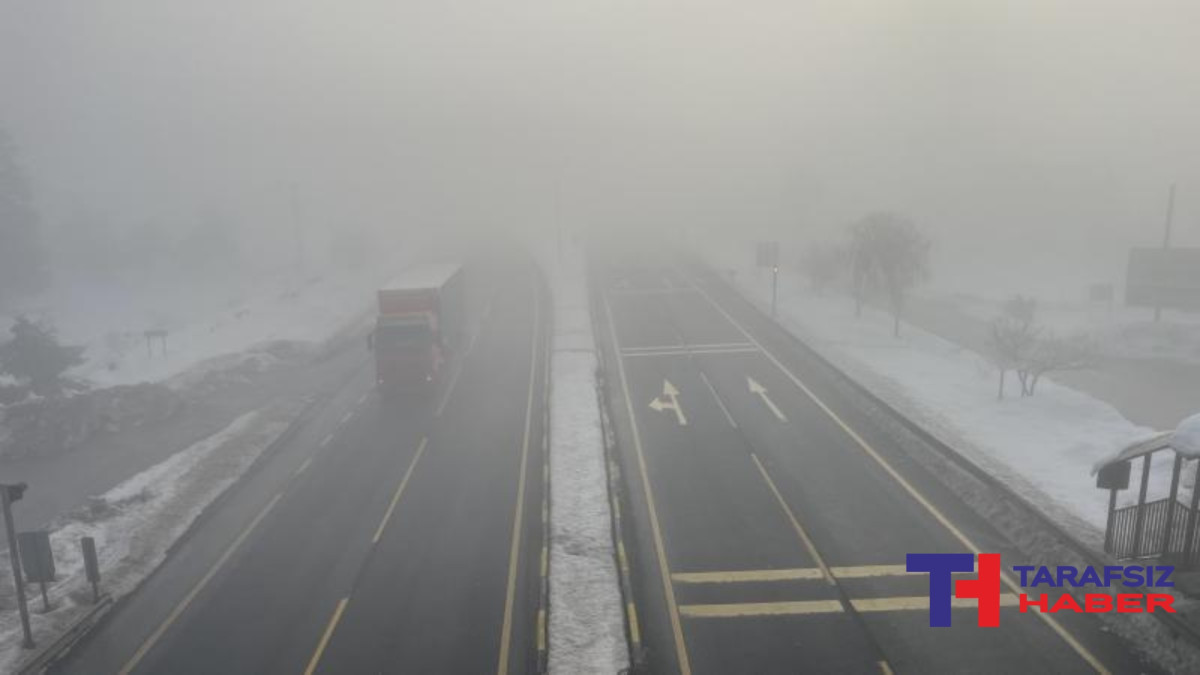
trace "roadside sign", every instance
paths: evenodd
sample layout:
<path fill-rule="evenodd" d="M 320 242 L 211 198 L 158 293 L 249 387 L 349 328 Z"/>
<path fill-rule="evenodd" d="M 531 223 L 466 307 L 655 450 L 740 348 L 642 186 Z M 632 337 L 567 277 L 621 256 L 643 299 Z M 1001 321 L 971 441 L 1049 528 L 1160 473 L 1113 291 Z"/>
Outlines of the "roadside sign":
<path fill-rule="evenodd" d="M 56 573 L 54 561 L 50 543 L 49 533 L 45 531 L 33 531 L 18 533 L 18 546 L 25 578 L 29 582 L 47 583 L 55 581 Z"/>
<path fill-rule="evenodd" d="M 94 537 L 83 537 L 81 541 L 82 551 L 85 564 L 86 577 L 89 581 L 94 583 L 100 581 L 100 574 Z"/>
<path fill-rule="evenodd" d="M 776 240 L 775 241 L 759 242 L 756 247 L 756 266 L 773 268 L 778 267 L 779 261 L 779 244 Z"/>
<path fill-rule="evenodd" d="M 1130 251 L 1128 263 L 1126 285 L 1126 304 L 1133 306 L 1158 307 L 1195 311 L 1200 310 L 1200 248 L 1135 248 Z"/>
<path fill-rule="evenodd" d="M 1101 468 L 1097 474 L 1097 488 L 1113 490 L 1123 490 L 1128 488 L 1130 479 L 1131 465 L 1129 461 L 1122 461 L 1116 463 L 1107 465 Z"/>
<path fill-rule="evenodd" d="M 1115 298 L 1115 290 L 1113 284 L 1109 283 L 1094 283 L 1089 286 L 1088 292 L 1089 300 L 1095 303 L 1099 303 L 1112 304 Z"/>
<path fill-rule="evenodd" d="M 85 566 L 86 577 L 92 586 L 94 603 L 99 601 L 99 595 L 98 584 L 100 580 L 100 573 L 94 537 L 83 537 L 81 540 L 81 545 Z"/>

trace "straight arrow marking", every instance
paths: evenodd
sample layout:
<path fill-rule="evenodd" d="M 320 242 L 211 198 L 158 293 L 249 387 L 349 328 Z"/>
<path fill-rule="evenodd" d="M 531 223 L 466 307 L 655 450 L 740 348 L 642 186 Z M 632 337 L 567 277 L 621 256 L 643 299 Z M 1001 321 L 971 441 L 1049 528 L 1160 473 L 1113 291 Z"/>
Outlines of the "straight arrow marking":
<path fill-rule="evenodd" d="M 756 394 L 761 398 L 764 403 L 777 418 L 779 420 L 783 422 L 788 422 L 787 418 L 784 414 L 769 397 L 767 393 L 767 389 L 751 377 L 747 376 L 748 388 L 751 393 Z"/>

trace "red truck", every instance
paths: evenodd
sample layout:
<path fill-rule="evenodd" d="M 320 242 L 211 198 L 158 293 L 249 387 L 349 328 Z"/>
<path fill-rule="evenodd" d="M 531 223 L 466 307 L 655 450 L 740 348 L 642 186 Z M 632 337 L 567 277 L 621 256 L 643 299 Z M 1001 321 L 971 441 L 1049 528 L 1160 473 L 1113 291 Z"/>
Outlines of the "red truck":
<path fill-rule="evenodd" d="M 464 321 L 463 266 L 454 263 L 421 264 L 410 268 L 378 291 L 378 315 L 374 329 L 368 338 L 375 355 L 377 387 L 389 391 L 424 389 L 431 390 L 438 384 L 447 363 L 460 345 Z"/>

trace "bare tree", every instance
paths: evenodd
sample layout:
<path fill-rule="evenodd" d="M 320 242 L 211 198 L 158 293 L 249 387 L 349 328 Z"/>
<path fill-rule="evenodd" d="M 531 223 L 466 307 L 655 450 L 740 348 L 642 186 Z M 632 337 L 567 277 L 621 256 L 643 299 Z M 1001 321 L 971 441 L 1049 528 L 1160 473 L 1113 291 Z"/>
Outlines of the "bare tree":
<path fill-rule="evenodd" d="M 989 355 L 999 372 L 999 379 L 997 395 L 998 401 L 1004 397 L 1006 375 L 1009 370 L 1021 371 L 1037 341 L 1039 330 L 1034 323 L 1036 308 L 1036 299 L 1018 295 L 1007 301 L 1002 309 L 1002 313 L 991 322 L 989 336 Z"/>
<path fill-rule="evenodd" d="M 908 293 L 929 275 L 929 254 L 932 243 L 910 220 L 898 214 L 879 212 L 867 216 L 852 226 L 850 252 L 854 295 L 856 303 L 856 314 L 861 314 L 862 303 L 874 285 L 885 294 L 893 320 L 893 334 L 899 338 L 901 319 Z"/>
<path fill-rule="evenodd" d="M 1086 370 L 1096 366 L 1098 350 L 1093 340 L 1085 335 L 1075 335 L 1064 337 L 1057 337 L 1051 335 L 1038 340 L 1023 363 L 1020 372 L 1023 396 L 1034 396 L 1039 379 L 1047 373 L 1075 370 Z"/>

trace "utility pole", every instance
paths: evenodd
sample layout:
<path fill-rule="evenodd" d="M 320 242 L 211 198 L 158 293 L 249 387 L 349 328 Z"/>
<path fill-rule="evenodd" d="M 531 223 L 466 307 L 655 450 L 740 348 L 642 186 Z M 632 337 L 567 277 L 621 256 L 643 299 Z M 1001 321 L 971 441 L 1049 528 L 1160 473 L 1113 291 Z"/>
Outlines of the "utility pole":
<path fill-rule="evenodd" d="M 28 486 L 24 482 L 15 484 L 0 484 L 0 502 L 2 506 L 4 522 L 8 539 L 10 558 L 13 574 L 24 638 L 22 645 L 24 649 L 32 649 L 36 647 L 32 634 L 27 602 L 14 522 L 11 510 L 13 502 L 20 500 Z"/>
<path fill-rule="evenodd" d="M 1166 250 L 1170 249 L 1176 185 L 1172 183 L 1169 189 L 1168 202 L 1165 222 L 1162 248 Z M 1161 319 L 1162 308 L 1161 297 L 1161 289 L 1156 290 L 1156 300 L 1154 321 L 1158 323 Z"/>

